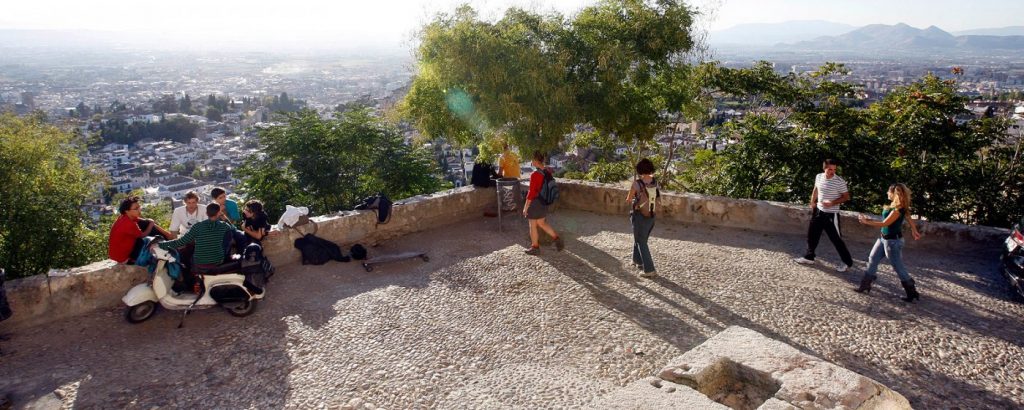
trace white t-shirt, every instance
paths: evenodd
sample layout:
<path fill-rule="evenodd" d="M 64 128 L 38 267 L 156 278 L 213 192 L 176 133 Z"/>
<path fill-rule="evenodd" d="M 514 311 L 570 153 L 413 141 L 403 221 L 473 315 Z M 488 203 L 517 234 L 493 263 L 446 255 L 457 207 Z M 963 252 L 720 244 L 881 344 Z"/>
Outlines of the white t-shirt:
<path fill-rule="evenodd" d="M 819 173 L 815 179 L 815 186 L 817 189 L 817 207 L 820 211 L 832 213 L 839 212 L 840 208 L 838 204 L 829 207 L 823 206 L 823 201 L 833 201 L 841 197 L 843 194 L 848 192 L 847 182 L 843 178 L 838 175 L 834 175 L 831 179 L 825 177 L 825 173 Z"/>
<path fill-rule="evenodd" d="M 173 232 L 177 232 L 181 235 L 183 235 L 194 225 L 202 220 L 207 219 L 204 210 L 206 205 L 199 204 L 195 213 L 191 214 L 188 213 L 185 206 L 178 207 L 173 211 L 169 230 Z"/>

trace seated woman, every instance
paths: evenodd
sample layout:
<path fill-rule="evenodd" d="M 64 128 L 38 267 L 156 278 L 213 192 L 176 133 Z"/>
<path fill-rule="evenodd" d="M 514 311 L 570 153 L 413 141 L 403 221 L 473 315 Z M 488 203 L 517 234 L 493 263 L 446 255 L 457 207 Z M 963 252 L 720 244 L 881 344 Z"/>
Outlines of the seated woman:
<path fill-rule="evenodd" d="M 134 263 L 142 249 L 144 237 L 156 234 L 166 239 L 175 237 L 171 233 L 161 228 L 151 219 L 141 218 L 141 203 L 139 198 L 135 196 L 130 196 L 121 201 L 119 208 L 120 215 L 111 227 L 108 245 L 108 257 L 119 263 Z"/>
<path fill-rule="evenodd" d="M 268 221 L 268 216 L 264 211 L 262 203 L 257 200 L 249 200 L 245 205 L 243 209 L 243 214 L 244 218 L 243 225 L 243 230 L 245 234 L 245 242 L 239 247 L 243 248 L 250 243 L 260 243 L 263 238 L 270 232 L 271 227 Z"/>

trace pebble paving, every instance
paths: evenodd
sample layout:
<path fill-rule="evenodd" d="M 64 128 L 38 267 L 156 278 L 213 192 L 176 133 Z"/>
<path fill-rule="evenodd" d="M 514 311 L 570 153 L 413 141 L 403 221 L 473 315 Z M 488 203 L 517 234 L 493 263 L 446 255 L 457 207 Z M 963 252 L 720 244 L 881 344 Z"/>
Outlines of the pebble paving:
<path fill-rule="evenodd" d="M 564 253 L 547 244 L 539 257 L 523 255 L 527 227 L 523 219 L 505 220 L 505 231 L 498 233 L 495 219 L 477 219 L 389 241 L 370 250 L 371 255 L 412 250 L 428 250 L 430 262 L 415 259 L 379 266 L 369 274 L 355 263 L 281 267 L 269 286 L 268 295 L 251 317 L 237 319 L 218 309 L 196 312 L 178 329 L 179 313 L 161 310 L 145 324 L 128 325 L 120 308 L 5 334 L 0 326 L 0 389 L 17 407 L 112 408 L 349 408 L 356 409 L 465 408 L 581 408 L 631 382 L 655 374 L 663 365 L 730 325 L 743 325 L 874 379 L 905 395 L 915 408 L 1024 408 L 1024 304 L 1015 300 L 997 270 L 997 249 L 954 249 L 924 240 L 908 243 L 903 256 L 923 295 L 919 303 L 904 304 L 898 279 L 885 262 L 870 296 L 853 292 L 871 244 L 864 242 L 849 243 L 858 265 L 848 273 L 834 272 L 839 259 L 826 238 L 819 247 L 819 262 L 811 266 L 795 265 L 790 259 L 803 251 L 804 237 L 658 221 L 650 241 L 659 277 L 640 279 L 630 262 L 632 238 L 628 218 L 558 210 L 549 219 L 568 240 Z"/>

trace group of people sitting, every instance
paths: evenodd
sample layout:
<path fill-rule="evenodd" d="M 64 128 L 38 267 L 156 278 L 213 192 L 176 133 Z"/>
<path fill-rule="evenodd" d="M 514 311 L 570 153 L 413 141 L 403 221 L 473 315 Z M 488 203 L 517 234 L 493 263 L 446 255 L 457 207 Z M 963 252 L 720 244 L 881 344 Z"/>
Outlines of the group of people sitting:
<path fill-rule="evenodd" d="M 200 204 L 198 193 L 188 192 L 184 198 L 184 205 L 174 209 L 168 231 L 164 229 L 151 219 L 141 217 L 141 200 L 135 196 L 129 196 L 122 200 L 119 207 L 120 215 L 111 227 L 108 251 L 109 258 L 120 263 L 134 264 L 142 250 L 145 236 L 161 236 L 165 241 L 158 245 L 164 250 L 178 250 L 183 267 L 194 272 L 215 268 L 229 259 L 233 249 L 241 250 L 252 243 L 258 243 L 270 233 L 271 227 L 261 202 L 254 200 L 247 201 L 240 212 L 237 202 L 227 199 L 226 191 L 221 188 L 214 188 L 209 196 L 215 201 L 207 205 Z M 188 278 L 192 275 L 181 275 Z"/>

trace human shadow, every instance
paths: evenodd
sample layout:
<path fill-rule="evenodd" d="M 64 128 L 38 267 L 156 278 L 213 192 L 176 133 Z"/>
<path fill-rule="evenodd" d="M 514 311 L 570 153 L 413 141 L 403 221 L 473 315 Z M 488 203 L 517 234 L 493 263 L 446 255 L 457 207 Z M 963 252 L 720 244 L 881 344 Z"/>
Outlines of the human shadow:
<path fill-rule="evenodd" d="M 1006 300 L 1004 287 L 990 284 L 1000 280 L 992 251 L 984 247 L 966 246 L 955 252 L 956 258 L 949 260 L 950 250 L 940 247 L 913 249 L 913 253 L 905 262 L 918 284 L 918 289 L 924 297 L 913 306 L 920 306 L 916 313 L 950 329 L 968 329 L 978 334 L 996 337 L 1018 346 L 1024 345 L 1024 337 L 1017 330 L 1021 326 L 999 326 L 998 322 L 1022 323 L 1021 316 L 1014 313 L 1021 306 Z M 722 246 L 749 249 L 755 248 L 792 255 L 802 254 L 805 237 L 792 234 L 776 234 L 738 229 L 659 222 L 652 235 L 653 239 L 700 242 Z M 818 263 L 800 268 L 815 270 L 842 281 L 844 286 L 834 291 L 850 291 L 858 285 L 863 273 L 862 268 L 840 273 L 832 267 L 839 264 L 838 260 L 830 261 L 837 255 L 827 255 L 826 263 Z M 632 235 L 628 222 L 623 216 L 621 224 L 606 223 L 602 225 L 583 223 L 572 223 L 578 238 L 609 231 L 621 234 Z M 997 303 L 992 306 L 982 306 L 974 302 L 945 293 L 931 290 L 940 288 L 932 285 L 939 281 L 947 281 L 977 294 L 982 297 L 995 299 Z M 887 273 L 892 268 L 883 268 L 875 284 L 876 292 L 880 289 L 892 294 L 895 301 L 900 303 L 903 290 L 895 274 Z M 860 266 L 866 263 L 863 259 L 857 259 L 857 248 L 866 257 L 874 242 L 859 240 L 846 240 Z M 964 278 L 953 270 L 977 275 L 981 283 Z M 824 239 L 818 246 L 822 253 L 835 253 L 828 249 L 830 243 Z M 568 220 L 593 218 L 584 213 L 566 215 Z M 934 252 L 940 252 L 945 259 L 939 262 L 928 257 Z M 606 261 L 614 258 L 607 256 Z"/>
<path fill-rule="evenodd" d="M 553 223 L 557 230 L 573 240 L 567 244 L 567 251 L 576 260 L 565 266 L 557 265 L 556 258 L 551 261 L 564 274 L 586 286 L 594 293 L 603 297 L 616 297 L 622 295 L 602 284 L 608 279 L 597 273 L 592 273 L 592 268 L 587 269 L 588 274 L 579 274 L 572 271 L 588 263 L 600 267 L 612 277 L 638 289 L 671 307 L 680 314 L 696 321 L 716 332 L 732 325 L 743 326 L 789 344 L 807 353 L 812 351 L 787 337 L 733 312 L 726 307 L 687 289 L 666 276 L 658 276 L 648 279 L 639 279 L 635 273 L 626 271 L 623 264 L 630 256 L 618 258 L 577 238 L 609 232 L 621 235 L 633 235 L 627 219 L 624 226 L 611 224 L 601 225 L 586 223 L 587 214 L 562 214 Z M 666 235 L 656 235 L 653 237 L 674 239 L 683 238 L 690 240 L 704 237 L 705 233 L 674 229 Z M 683 351 L 689 350 L 705 340 L 704 336 L 687 339 L 687 344 L 674 344 Z M 701 308 L 699 312 L 689 308 L 664 292 L 663 288 Z M 659 333 L 657 329 L 648 329 L 666 341 L 672 340 L 672 331 Z M 603 301 L 605 305 L 614 308 L 631 303 L 627 301 Z M 636 315 L 650 314 L 649 310 L 636 309 L 622 311 Z M 734 239 L 727 242 L 735 246 L 743 246 L 743 241 Z M 692 329 L 691 325 L 680 329 Z"/>

